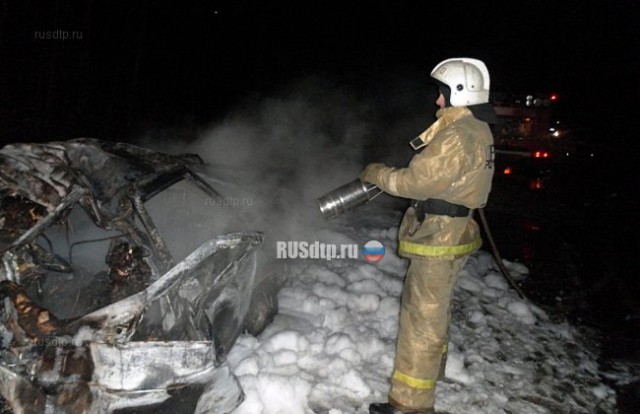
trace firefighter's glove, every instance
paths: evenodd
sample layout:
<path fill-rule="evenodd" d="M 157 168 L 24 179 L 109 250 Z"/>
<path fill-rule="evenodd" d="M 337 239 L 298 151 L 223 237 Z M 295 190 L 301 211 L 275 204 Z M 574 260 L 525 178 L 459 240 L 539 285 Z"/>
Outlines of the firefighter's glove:
<path fill-rule="evenodd" d="M 362 181 L 377 185 L 378 185 L 378 177 L 381 170 L 387 166 L 382 163 L 372 163 L 368 165 L 359 176 Z"/>

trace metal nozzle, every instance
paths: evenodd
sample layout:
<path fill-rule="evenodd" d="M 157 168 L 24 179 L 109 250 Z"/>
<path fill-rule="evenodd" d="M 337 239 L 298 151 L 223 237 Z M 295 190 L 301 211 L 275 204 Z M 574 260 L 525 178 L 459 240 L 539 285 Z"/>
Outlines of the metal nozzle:
<path fill-rule="evenodd" d="M 357 179 L 339 187 L 332 191 L 317 199 L 320 210 L 324 217 L 328 219 L 334 218 L 347 211 L 364 204 L 372 200 L 383 191 L 373 184 L 365 183 L 359 179 Z"/>

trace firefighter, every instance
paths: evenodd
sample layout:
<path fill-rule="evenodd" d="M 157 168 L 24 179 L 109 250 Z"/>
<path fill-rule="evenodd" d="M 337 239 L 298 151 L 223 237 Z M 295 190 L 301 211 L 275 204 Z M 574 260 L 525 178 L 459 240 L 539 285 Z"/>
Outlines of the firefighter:
<path fill-rule="evenodd" d="M 361 180 L 374 184 L 389 194 L 414 200 L 403 217 L 399 232 L 399 254 L 410 260 L 402 297 L 394 370 L 392 374 L 388 403 L 372 403 L 369 409 L 371 414 L 434 413 L 434 398 L 436 382 L 443 377 L 447 351 L 452 291 L 458 275 L 470 255 L 481 246 L 479 227 L 472 217 L 473 210 L 486 205 L 494 171 L 493 137 L 488 125 L 498 120 L 492 106 L 488 103 L 490 82 L 488 70 L 482 61 L 469 58 L 453 58 L 440 62 L 430 74 L 439 89 L 437 119 L 430 127 L 411 143 L 414 149 L 422 149 L 405 168 L 394 168 L 378 163 L 368 165 L 360 176 Z"/>

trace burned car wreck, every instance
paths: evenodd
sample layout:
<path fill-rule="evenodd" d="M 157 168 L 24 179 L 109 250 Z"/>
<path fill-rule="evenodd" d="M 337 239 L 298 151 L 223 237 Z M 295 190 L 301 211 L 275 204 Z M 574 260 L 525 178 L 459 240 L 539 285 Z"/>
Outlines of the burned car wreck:
<path fill-rule="evenodd" d="M 176 260 L 165 241 L 175 235 L 162 235 L 147 207 L 148 202 L 177 183 L 187 183 L 207 197 L 220 197 L 217 191 L 191 168 L 197 157 L 166 155 L 131 145 L 84 138 L 43 144 L 12 144 L 0 149 L 0 312 L 0 392 L 16 413 L 203 412 L 230 413 L 243 399 L 243 391 L 224 359 L 241 332 L 260 333 L 277 311 L 277 284 L 261 266 L 259 254 L 264 235 L 256 230 L 213 235 L 180 260 Z"/>

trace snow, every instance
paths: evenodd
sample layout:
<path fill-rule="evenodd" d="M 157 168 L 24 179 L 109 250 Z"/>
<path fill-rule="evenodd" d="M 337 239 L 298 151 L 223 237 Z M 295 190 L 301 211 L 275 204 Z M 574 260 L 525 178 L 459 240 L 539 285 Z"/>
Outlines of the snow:
<path fill-rule="evenodd" d="M 361 259 L 337 260 L 290 260 L 288 281 L 279 295 L 280 312 L 259 338 L 243 334 L 227 357 L 247 396 L 237 410 L 237 414 L 367 413 L 370 402 L 386 401 L 394 355 L 401 292 L 408 262 L 396 255 L 397 215 L 381 210 L 380 215 L 370 220 L 362 219 L 354 225 L 352 216 L 348 227 L 341 219 L 328 223 L 316 233 L 323 242 L 363 244 L 372 239 L 381 241 L 387 250 L 384 258 L 374 265 Z M 461 273 L 454 292 L 449 357 L 444 380 L 437 387 L 436 408 L 452 413 L 574 413 L 615 412 L 616 393 L 604 383 L 599 369 L 597 349 L 587 345 L 581 332 L 566 322 L 553 322 L 541 308 L 519 298 L 502 277 L 491 255 L 484 250 L 473 255 Z M 526 278 L 529 272 L 523 265 L 504 261 L 516 279 Z"/>

